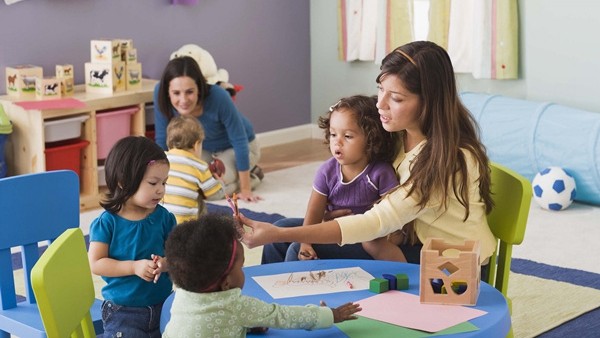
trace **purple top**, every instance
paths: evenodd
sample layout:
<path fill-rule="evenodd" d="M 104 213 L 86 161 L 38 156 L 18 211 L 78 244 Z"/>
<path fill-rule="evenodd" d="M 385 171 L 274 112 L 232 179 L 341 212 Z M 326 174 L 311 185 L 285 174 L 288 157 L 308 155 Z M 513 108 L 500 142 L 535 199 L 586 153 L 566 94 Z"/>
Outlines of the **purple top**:
<path fill-rule="evenodd" d="M 328 198 L 328 211 L 343 209 L 351 209 L 354 214 L 361 214 L 370 209 L 375 202 L 383 195 L 400 184 L 393 168 L 390 164 L 383 162 L 375 162 L 369 163 L 365 169 L 350 182 L 342 182 L 341 167 L 335 158 L 332 157 L 321 165 L 316 173 L 313 185 L 314 190 Z"/>

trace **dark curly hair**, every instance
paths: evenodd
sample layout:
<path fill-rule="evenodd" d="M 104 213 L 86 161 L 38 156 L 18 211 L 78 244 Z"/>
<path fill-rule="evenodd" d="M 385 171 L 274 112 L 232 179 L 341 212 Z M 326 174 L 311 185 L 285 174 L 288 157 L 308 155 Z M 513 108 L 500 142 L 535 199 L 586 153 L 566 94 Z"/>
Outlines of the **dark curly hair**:
<path fill-rule="evenodd" d="M 366 141 L 366 152 L 369 162 L 374 161 L 382 161 L 391 163 L 395 158 L 397 154 L 398 138 L 397 133 L 392 133 L 385 130 L 382 125 L 376 104 L 378 100 L 376 96 L 355 95 L 339 100 L 335 105 L 331 106 L 326 115 L 319 117 L 318 122 L 319 127 L 324 130 L 325 144 L 330 144 L 330 119 L 333 111 L 341 109 L 346 109 L 354 114 L 357 123 L 359 127 L 365 135 Z"/>
<path fill-rule="evenodd" d="M 105 174 L 108 191 L 100 204 L 105 210 L 114 213 L 118 213 L 127 200 L 137 192 L 149 164 L 154 161 L 170 164 L 163 149 L 153 141 L 143 136 L 128 136 L 119 140 L 111 149 L 105 161 Z"/>
<path fill-rule="evenodd" d="M 180 224 L 170 233 L 165 244 L 165 252 L 169 265 L 169 274 L 174 284 L 183 289 L 192 292 L 201 292 L 217 281 L 227 268 L 233 252 L 233 241 L 239 238 L 233 218 L 229 216 L 214 214 L 207 214 L 196 220 L 191 220 Z M 238 250 L 243 250 L 242 246 L 238 243 Z"/>

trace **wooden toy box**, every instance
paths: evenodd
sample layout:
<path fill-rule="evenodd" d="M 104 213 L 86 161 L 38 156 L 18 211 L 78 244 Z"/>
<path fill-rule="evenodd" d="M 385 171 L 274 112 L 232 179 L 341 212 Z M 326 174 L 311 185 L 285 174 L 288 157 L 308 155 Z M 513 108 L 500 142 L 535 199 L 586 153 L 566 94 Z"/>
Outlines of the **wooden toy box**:
<path fill-rule="evenodd" d="M 443 239 L 429 238 L 425 243 L 421 251 L 420 276 L 420 303 L 437 304 L 475 305 L 480 291 L 480 267 L 479 263 L 480 253 L 479 241 L 466 241 L 462 244 L 448 244 Z"/>

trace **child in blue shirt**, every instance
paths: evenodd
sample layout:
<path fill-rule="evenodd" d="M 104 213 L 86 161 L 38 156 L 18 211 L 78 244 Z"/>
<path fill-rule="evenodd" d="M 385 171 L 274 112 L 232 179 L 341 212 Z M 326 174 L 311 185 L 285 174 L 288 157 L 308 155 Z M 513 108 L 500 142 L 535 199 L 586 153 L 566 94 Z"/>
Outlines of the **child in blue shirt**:
<path fill-rule="evenodd" d="M 162 304 L 172 291 L 172 284 L 167 274 L 162 274 L 167 268 L 167 262 L 164 256 L 164 245 L 167 237 L 176 224 L 175 217 L 159 204 L 164 196 L 169 169 L 169 164 L 165 152 L 150 139 L 140 136 L 129 136 L 118 141 L 108 154 L 105 165 L 108 192 L 100 205 L 106 210 L 92 222 L 90 229 L 89 259 L 92 272 L 101 276 L 107 284 L 102 289 L 103 300 L 102 313 L 105 337 L 160 337 L 159 321 Z"/>

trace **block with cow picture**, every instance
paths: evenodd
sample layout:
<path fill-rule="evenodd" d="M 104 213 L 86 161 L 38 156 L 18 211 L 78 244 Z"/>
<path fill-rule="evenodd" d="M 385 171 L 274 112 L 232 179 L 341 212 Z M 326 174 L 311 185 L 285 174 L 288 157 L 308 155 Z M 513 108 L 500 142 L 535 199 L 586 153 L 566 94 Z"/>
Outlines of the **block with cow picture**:
<path fill-rule="evenodd" d="M 85 74 L 86 92 L 93 93 L 103 93 L 108 94 L 123 91 L 126 89 L 126 77 L 125 64 L 120 61 L 111 64 L 85 63 Z"/>
<path fill-rule="evenodd" d="M 35 91 L 37 99 L 44 99 L 61 98 L 61 81 L 56 77 L 43 77 L 41 78 L 36 78 Z"/>
<path fill-rule="evenodd" d="M 43 78 L 43 71 L 42 67 L 33 65 L 25 64 L 27 65 L 19 65 L 11 67 L 6 67 L 6 90 L 8 95 L 24 99 L 32 99 L 36 97 L 36 78 Z"/>

